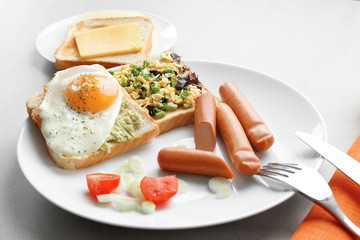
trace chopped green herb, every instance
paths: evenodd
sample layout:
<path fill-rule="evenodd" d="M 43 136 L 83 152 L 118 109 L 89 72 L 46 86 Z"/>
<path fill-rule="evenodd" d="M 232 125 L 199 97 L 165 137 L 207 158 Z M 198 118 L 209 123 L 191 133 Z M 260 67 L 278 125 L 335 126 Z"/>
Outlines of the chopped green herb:
<path fill-rule="evenodd" d="M 143 65 L 141 65 L 137 67 L 137 69 L 140 73 L 144 68 Z"/>
<path fill-rule="evenodd" d="M 153 93 L 157 93 L 160 92 L 160 87 L 158 87 L 154 84 L 150 84 L 150 89 Z"/>
<path fill-rule="evenodd" d="M 135 64 L 130 64 L 130 67 L 134 69 L 137 69 L 139 67 Z"/>
<path fill-rule="evenodd" d="M 166 115 L 164 111 L 159 111 L 161 112 L 158 112 L 155 114 L 157 118 L 162 118 L 166 116 L 164 115 Z"/>
<path fill-rule="evenodd" d="M 174 68 L 171 66 L 167 66 L 167 73 L 174 73 Z"/>
<path fill-rule="evenodd" d="M 171 110 L 176 110 L 178 106 L 177 104 L 171 102 L 169 103 L 168 104 L 168 108 Z"/>
<path fill-rule="evenodd" d="M 108 72 L 112 75 L 114 75 L 114 71 L 109 70 Z"/>
<path fill-rule="evenodd" d="M 189 95 L 190 97 L 190 93 L 186 90 L 183 90 L 180 95 L 183 99 L 186 99 Z"/>
<path fill-rule="evenodd" d="M 130 81 L 123 81 L 122 83 L 121 81 L 121 85 L 124 87 L 129 87 L 130 85 Z"/>
<path fill-rule="evenodd" d="M 184 108 L 191 108 L 191 104 L 185 103 L 183 105 Z"/>
<path fill-rule="evenodd" d="M 177 81 L 173 80 L 171 80 L 171 86 L 174 87 L 177 85 Z"/>
<path fill-rule="evenodd" d="M 138 76 L 140 72 L 135 68 L 134 67 L 131 71 L 131 72 L 134 76 Z"/>
<path fill-rule="evenodd" d="M 154 108 L 152 109 L 154 110 L 152 110 L 154 114 L 155 114 L 161 111 L 161 109 L 156 107 Z"/>
<path fill-rule="evenodd" d="M 141 98 L 145 98 L 147 94 L 147 89 L 144 87 L 141 88 L 142 92 L 140 92 L 140 96 Z"/>
<path fill-rule="evenodd" d="M 125 74 L 126 79 L 127 78 L 130 78 L 133 77 L 129 74 Z"/>
<path fill-rule="evenodd" d="M 151 66 L 150 65 L 150 61 L 146 60 L 144 60 L 143 63 L 144 68 Z"/>
<path fill-rule="evenodd" d="M 169 108 L 168 107 L 168 103 L 163 103 L 163 106 L 159 108 L 162 110 L 168 110 Z"/>
<path fill-rule="evenodd" d="M 136 77 L 133 85 L 135 88 L 142 86 L 142 82 Z"/>

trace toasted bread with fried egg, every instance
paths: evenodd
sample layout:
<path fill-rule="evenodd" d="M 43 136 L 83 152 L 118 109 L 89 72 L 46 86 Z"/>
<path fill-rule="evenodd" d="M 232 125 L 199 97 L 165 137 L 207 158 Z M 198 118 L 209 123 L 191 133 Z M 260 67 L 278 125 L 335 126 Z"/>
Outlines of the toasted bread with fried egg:
<path fill-rule="evenodd" d="M 131 98 L 126 91 L 122 87 L 123 97 L 122 101 L 129 101 L 127 107 L 134 111 L 141 116 L 143 122 L 140 128 L 135 129 L 134 133 L 135 137 L 125 142 L 119 142 L 113 141 L 109 142 L 111 150 L 110 152 L 100 149 L 96 154 L 83 158 L 73 158 L 65 157 L 55 152 L 47 145 L 46 146 L 50 155 L 59 167 L 69 170 L 72 170 L 82 168 L 93 165 L 100 162 L 113 157 L 130 150 L 134 148 L 147 142 L 159 134 L 159 127 L 151 117 L 137 104 Z M 41 92 L 36 95 L 30 98 L 26 103 L 27 111 L 29 115 L 35 124 L 37 128 L 41 131 L 41 125 L 42 121 L 39 115 L 39 107 L 44 97 L 44 92 Z"/>

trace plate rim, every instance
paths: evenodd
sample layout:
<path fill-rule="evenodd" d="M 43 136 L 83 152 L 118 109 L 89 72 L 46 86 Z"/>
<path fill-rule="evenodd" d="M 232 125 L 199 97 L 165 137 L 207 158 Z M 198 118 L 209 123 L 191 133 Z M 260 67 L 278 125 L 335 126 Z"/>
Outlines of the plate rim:
<path fill-rule="evenodd" d="M 32 123 L 30 117 L 27 117 L 22 126 L 17 142 L 17 157 L 18 163 L 23 174 L 28 181 L 40 194 L 49 201 L 60 208 L 80 217 L 100 223 L 106 224 L 118 227 L 124 227 L 136 229 L 161 230 L 175 230 L 199 228 L 219 225 L 244 219 L 262 213 L 275 207 L 289 199 L 296 193 L 294 192 L 283 192 L 283 195 L 271 203 L 263 207 L 252 210 L 247 213 L 240 216 L 234 216 L 220 221 L 218 220 L 206 221 L 206 222 L 177 226 L 142 226 L 125 223 L 117 224 L 111 221 L 104 220 L 100 220 L 95 217 L 80 213 L 72 210 L 65 206 L 62 206 L 51 199 L 35 184 L 34 185 L 31 179 L 24 170 L 19 156 L 20 156 L 21 141 L 23 137 L 26 125 Z M 294 91 L 306 101 L 311 107 L 320 121 L 324 131 L 323 134 L 323 140 L 327 143 L 328 137 L 327 128 L 323 117 L 318 109 L 310 100 L 310 99 L 299 90 L 288 83 L 263 72 L 239 65 L 235 64 L 218 61 L 195 59 L 183 59 L 184 62 L 192 62 L 203 63 L 218 64 L 242 69 L 253 73 L 258 74 L 284 85 Z M 319 170 L 324 161 L 322 157 L 318 154 L 317 155 L 319 162 L 315 165 L 314 169 Z"/>
<path fill-rule="evenodd" d="M 172 48 L 175 44 L 178 38 L 178 31 L 176 27 L 172 22 L 165 18 L 157 14 L 150 13 L 150 12 L 134 10 L 130 10 L 112 9 L 113 10 L 109 10 L 89 11 L 80 13 L 76 15 L 69 16 L 53 22 L 48 25 L 41 30 L 37 35 L 35 41 L 35 47 L 39 55 L 45 59 L 50 62 L 55 63 L 55 58 L 50 59 L 46 56 L 40 51 L 41 47 L 40 40 L 44 34 L 55 26 L 60 24 L 60 26 L 62 22 L 66 22 L 71 20 L 73 21 L 78 17 L 83 14 L 89 13 L 92 12 L 113 12 L 126 13 L 141 14 L 160 19 L 161 21 L 166 22 L 168 26 L 170 26 L 175 30 L 173 39 L 168 45 L 169 47 L 165 50 L 168 50 Z M 150 53 L 151 49 L 149 52 Z"/>

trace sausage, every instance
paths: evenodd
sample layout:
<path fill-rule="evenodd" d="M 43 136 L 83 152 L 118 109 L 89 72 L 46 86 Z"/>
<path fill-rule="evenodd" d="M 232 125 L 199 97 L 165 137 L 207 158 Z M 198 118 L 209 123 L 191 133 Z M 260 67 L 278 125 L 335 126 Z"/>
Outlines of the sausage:
<path fill-rule="evenodd" d="M 246 98 L 241 92 L 235 84 L 231 82 L 226 82 L 221 85 L 219 90 L 222 101 L 228 104 L 232 108 L 244 129 L 247 136 L 252 145 L 255 149 L 260 151 L 264 151 L 268 149 L 273 145 L 274 141 L 274 137 L 272 133 L 268 127 Z"/>
<path fill-rule="evenodd" d="M 230 179 L 234 177 L 232 172 L 224 160 L 214 152 L 192 149 L 188 149 L 173 147 L 166 147 L 161 150 L 158 154 L 158 163 L 161 169 L 168 171 L 175 171 L 180 172 L 197 174 L 211 176 L 218 176 Z"/>
<path fill-rule="evenodd" d="M 205 92 L 197 97 L 195 105 L 194 124 L 194 137 L 196 149 L 209 151 L 213 151 L 216 145 L 216 106 L 215 97 L 211 93 Z"/>
<path fill-rule="evenodd" d="M 249 141 L 240 123 L 235 114 L 232 110 L 227 104 L 223 103 L 218 103 L 216 117 L 217 115 L 217 125 L 219 129 L 231 159 L 235 167 L 241 174 L 248 175 L 252 175 L 258 172 L 261 166 L 260 160 L 255 154 Z"/>

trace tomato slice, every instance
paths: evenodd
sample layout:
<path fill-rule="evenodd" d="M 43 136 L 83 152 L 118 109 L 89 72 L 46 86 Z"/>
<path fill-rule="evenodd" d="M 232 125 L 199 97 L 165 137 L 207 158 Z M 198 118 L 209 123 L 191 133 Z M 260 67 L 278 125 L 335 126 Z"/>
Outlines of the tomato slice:
<path fill-rule="evenodd" d="M 90 174 L 86 175 L 87 185 L 90 192 L 94 197 L 101 194 L 106 194 L 110 193 L 116 189 L 119 185 L 120 181 L 120 175 L 114 174 L 94 173 L 95 174 Z"/>
<path fill-rule="evenodd" d="M 141 182 L 140 185 L 141 190 L 143 194 L 146 199 L 155 203 L 156 204 L 162 203 L 167 201 L 177 193 L 178 189 L 178 183 L 177 179 L 175 175 L 171 175 L 173 176 L 157 177 L 144 177 Z"/>

